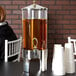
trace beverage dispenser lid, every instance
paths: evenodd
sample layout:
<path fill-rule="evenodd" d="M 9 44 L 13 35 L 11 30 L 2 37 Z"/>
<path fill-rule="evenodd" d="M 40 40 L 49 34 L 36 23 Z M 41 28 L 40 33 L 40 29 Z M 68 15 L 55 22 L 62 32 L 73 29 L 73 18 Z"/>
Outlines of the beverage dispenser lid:
<path fill-rule="evenodd" d="M 22 8 L 22 10 L 27 9 L 46 9 L 47 11 L 48 8 L 41 6 L 37 4 L 33 4 L 31 5 L 30 5 L 26 7 Z M 35 6 L 34 7 L 34 5 L 35 5 Z"/>

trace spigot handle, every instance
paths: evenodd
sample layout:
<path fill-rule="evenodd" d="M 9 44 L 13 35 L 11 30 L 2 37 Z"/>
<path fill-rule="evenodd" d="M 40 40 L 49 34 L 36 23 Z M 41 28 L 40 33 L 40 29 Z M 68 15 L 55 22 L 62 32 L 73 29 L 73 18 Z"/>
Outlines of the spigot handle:
<path fill-rule="evenodd" d="M 33 38 L 33 48 L 36 49 L 37 49 L 38 41 L 38 39 L 37 38 Z M 36 44 L 34 44 L 34 41 L 36 41 Z"/>

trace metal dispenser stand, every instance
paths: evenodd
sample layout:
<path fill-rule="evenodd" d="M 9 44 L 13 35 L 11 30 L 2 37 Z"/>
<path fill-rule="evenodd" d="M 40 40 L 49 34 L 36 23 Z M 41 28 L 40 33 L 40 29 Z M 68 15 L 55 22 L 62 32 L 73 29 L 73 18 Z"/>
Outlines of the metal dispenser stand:
<path fill-rule="evenodd" d="M 48 54 L 47 45 L 47 10 L 49 10 L 45 7 L 39 5 L 35 3 L 35 0 L 33 4 L 26 7 L 22 8 L 22 26 L 23 40 L 24 55 L 24 58 L 28 58 L 26 59 L 31 60 L 33 58 L 39 58 L 40 60 L 40 70 L 42 71 L 46 71 L 47 69 L 47 58 Z"/>

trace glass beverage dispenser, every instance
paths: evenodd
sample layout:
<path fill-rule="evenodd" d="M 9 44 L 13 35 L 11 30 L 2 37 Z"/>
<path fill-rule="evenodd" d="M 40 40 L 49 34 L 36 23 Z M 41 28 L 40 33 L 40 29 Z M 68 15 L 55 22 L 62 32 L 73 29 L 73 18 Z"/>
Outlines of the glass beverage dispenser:
<path fill-rule="evenodd" d="M 30 55 L 31 52 L 40 51 L 42 53 L 41 51 L 47 51 L 47 11 L 48 9 L 39 5 L 38 5 L 34 3 L 34 4 L 31 5 L 26 7 L 22 8 L 22 27 L 23 41 L 23 49 L 28 51 L 28 55 Z M 42 61 L 42 56 L 41 59 Z"/>

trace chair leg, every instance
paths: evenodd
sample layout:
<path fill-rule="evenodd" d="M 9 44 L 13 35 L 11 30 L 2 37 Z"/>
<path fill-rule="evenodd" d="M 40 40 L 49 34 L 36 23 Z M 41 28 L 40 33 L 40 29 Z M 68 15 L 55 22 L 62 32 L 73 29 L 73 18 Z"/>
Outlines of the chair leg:
<path fill-rule="evenodd" d="M 5 40 L 5 62 L 8 62 L 8 40 Z"/>

